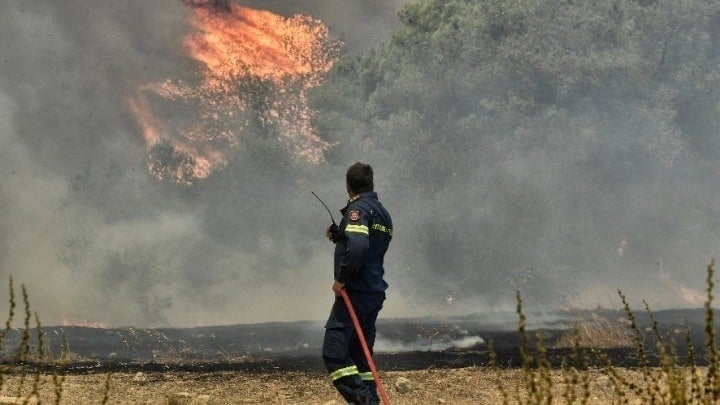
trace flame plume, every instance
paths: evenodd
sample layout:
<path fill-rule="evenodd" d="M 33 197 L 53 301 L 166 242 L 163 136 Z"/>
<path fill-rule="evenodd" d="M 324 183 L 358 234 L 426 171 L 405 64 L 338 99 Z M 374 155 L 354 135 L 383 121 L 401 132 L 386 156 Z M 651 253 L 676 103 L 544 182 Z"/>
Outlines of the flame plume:
<path fill-rule="evenodd" d="M 222 167 L 227 163 L 226 149 L 243 146 L 243 136 L 253 131 L 273 131 L 292 156 L 316 163 L 324 161 L 324 153 L 331 145 L 316 134 L 310 124 L 311 113 L 307 102 L 306 91 L 320 83 L 338 55 L 341 43 L 329 39 L 328 28 L 320 21 L 307 16 L 297 15 L 287 18 L 266 11 L 247 8 L 221 0 L 182 0 L 187 7 L 190 32 L 182 42 L 189 57 L 197 62 L 199 67 L 197 83 L 188 83 L 175 79 L 137 85 L 133 96 L 127 98 L 128 105 L 137 122 L 149 151 L 148 168 L 156 177 L 190 185 L 199 178 L 207 177 L 215 168 Z M 172 108 L 171 119 L 163 119 L 153 112 L 158 104 L 165 109 Z"/>

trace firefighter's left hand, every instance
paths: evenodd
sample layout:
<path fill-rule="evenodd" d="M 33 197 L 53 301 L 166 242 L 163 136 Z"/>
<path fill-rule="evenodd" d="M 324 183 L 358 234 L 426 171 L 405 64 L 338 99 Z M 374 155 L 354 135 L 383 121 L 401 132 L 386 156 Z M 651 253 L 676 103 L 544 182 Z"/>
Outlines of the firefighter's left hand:
<path fill-rule="evenodd" d="M 339 229 L 337 225 L 333 223 L 326 230 L 326 237 L 335 244 L 337 242 Z"/>
<path fill-rule="evenodd" d="M 336 296 L 340 296 L 341 294 L 341 290 L 345 287 L 345 283 L 342 283 L 336 280 L 335 280 L 332 287 L 332 291 L 334 292 Z"/>

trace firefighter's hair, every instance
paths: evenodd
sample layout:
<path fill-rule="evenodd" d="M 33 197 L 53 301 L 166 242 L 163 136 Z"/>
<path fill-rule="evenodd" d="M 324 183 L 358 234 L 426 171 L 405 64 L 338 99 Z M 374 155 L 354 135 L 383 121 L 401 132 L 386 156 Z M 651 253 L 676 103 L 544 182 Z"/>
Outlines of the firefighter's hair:
<path fill-rule="evenodd" d="M 371 165 L 358 162 L 348 168 L 346 175 L 346 181 L 349 188 L 353 193 L 360 194 L 366 192 L 373 191 L 374 187 L 373 178 L 373 171 Z"/>

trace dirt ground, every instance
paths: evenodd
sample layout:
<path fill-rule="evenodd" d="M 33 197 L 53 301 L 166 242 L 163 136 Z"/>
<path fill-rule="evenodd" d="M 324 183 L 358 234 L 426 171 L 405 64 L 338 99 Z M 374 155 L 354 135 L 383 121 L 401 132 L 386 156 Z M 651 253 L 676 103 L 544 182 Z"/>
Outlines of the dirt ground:
<path fill-rule="evenodd" d="M 100 404 L 106 395 L 108 404 L 318 404 L 327 405 L 344 403 L 325 375 L 317 372 L 299 372 L 279 371 L 259 373 L 237 372 L 217 372 L 209 373 L 187 372 L 158 373 L 154 372 L 118 373 L 106 374 L 67 375 L 62 385 L 61 404 Z M 455 369 L 431 369 L 415 371 L 380 372 L 390 400 L 394 404 L 502 404 L 504 399 L 499 386 L 509 395 L 511 403 L 516 403 L 517 392 L 526 392 L 523 371 L 518 369 L 500 370 L 480 367 Z M 36 384 L 34 375 L 6 375 L 0 393 L 0 404 L 38 403 L 32 395 L 33 385 L 38 386 L 40 403 L 56 403 L 56 385 L 51 375 L 41 375 Z M 590 387 L 589 404 L 603 404 L 618 402 L 611 381 L 598 370 L 585 371 Z M 553 371 L 554 403 L 564 403 L 565 373 Z M 641 380 L 642 376 L 638 371 L 620 370 L 628 381 Z M 18 396 L 18 384 L 23 387 Z M 578 396 L 581 385 L 577 384 Z"/>

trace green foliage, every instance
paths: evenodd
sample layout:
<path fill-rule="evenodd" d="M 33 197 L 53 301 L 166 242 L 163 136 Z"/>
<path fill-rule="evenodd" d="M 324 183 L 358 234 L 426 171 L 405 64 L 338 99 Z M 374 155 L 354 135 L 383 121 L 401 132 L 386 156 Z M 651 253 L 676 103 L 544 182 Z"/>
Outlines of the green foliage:
<path fill-rule="evenodd" d="M 420 127 L 432 129 L 436 138 L 441 138 L 440 129 L 452 129 L 457 120 L 487 121 L 488 115 L 507 129 L 520 128 L 547 113 L 546 109 L 575 111 L 591 102 L 600 112 L 613 112 L 617 103 L 635 103 L 649 99 L 651 106 L 663 105 L 676 99 L 688 84 L 697 80 L 702 73 L 716 73 L 717 67 L 706 62 L 715 58 L 707 33 L 708 16 L 718 12 L 717 7 L 701 1 L 676 2 L 662 1 L 646 5 L 633 1 L 586 1 L 564 2 L 548 0 L 526 1 L 449 1 L 433 0 L 405 6 L 397 14 L 405 26 L 396 32 L 389 43 L 379 48 L 346 56 L 337 65 L 327 86 L 315 93 L 314 102 L 322 114 L 330 112 L 353 112 L 347 119 L 377 125 L 406 110 L 414 110 L 421 114 Z M 455 130 L 444 136 L 463 136 L 464 132 Z M 707 78 L 711 88 L 716 89 L 718 80 Z M 325 132 L 332 132 L 330 127 L 323 127 Z M 501 134 L 489 131 L 493 137 Z"/>
<path fill-rule="evenodd" d="M 493 286 L 514 281 L 529 268 L 536 268 L 532 289 L 540 295 L 544 287 L 570 278 L 556 275 L 578 267 L 608 271 L 609 261 L 586 246 L 614 249 L 610 236 L 640 220 L 633 210 L 645 208 L 622 205 L 622 201 L 633 201 L 636 190 L 708 170 L 710 150 L 719 151 L 717 106 L 720 101 L 720 53 L 713 44 L 719 37 L 720 4 L 711 1 L 559 0 L 426 0 L 404 6 L 397 14 L 403 24 L 385 44 L 341 57 L 327 83 L 310 93 L 318 130 L 327 139 L 341 142 L 329 156 L 331 164 L 362 157 L 378 162 L 392 177 L 387 186 L 399 189 L 403 202 L 421 200 L 427 212 L 416 212 L 412 218 L 399 218 L 415 230 L 431 227 L 438 240 L 404 239 L 400 249 L 413 252 L 428 251 L 426 243 L 442 243 L 446 256 L 427 255 L 428 269 L 440 261 L 456 284 Z M 633 225 L 641 233 L 665 237 L 656 220 Z M 439 206 L 445 219 L 441 224 L 418 220 L 436 216 Z M 675 209 L 675 202 L 666 198 L 660 208 Z M 457 239 L 457 230 L 470 228 L 474 231 Z M 499 275 L 495 270 L 501 266 L 515 273 Z M 468 267 L 482 269 L 468 276 Z M 658 242 L 666 249 L 672 241 Z M 477 255 L 478 245 L 487 250 Z M 608 191 L 618 198 L 608 200 Z"/>

